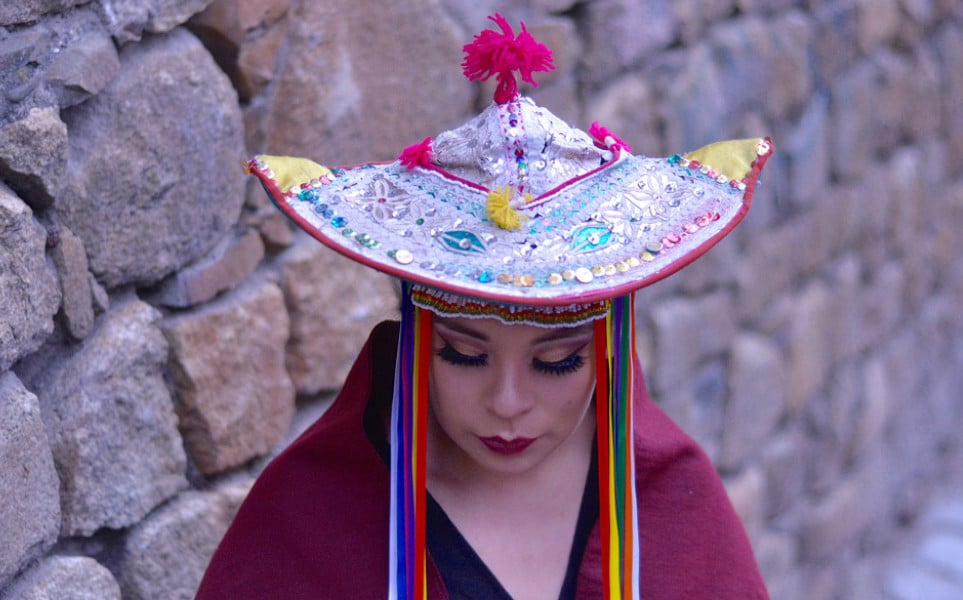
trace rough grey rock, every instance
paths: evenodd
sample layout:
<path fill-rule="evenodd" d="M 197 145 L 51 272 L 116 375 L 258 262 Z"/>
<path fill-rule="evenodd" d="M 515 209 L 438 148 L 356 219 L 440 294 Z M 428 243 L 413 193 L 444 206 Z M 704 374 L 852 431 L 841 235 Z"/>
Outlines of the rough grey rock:
<path fill-rule="evenodd" d="M 0 373 L 0 540 L 0 591 L 21 568 L 51 548 L 57 539 L 60 521 L 59 484 L 50 449 L 44 431 L 38 399 L 23 387 L 19 379 L 11 372 Z"/>
<path fill-rule="evenodd" d="M 91 0 L 18 0 L 0 3 L 0 24 L 7 25 L 15 25 L 31 22 L 48 13 L 61 12 L 90 1 Z"/>
<path fill-rule="evenodd" d="M 70 135 L 68 200 L 57 205 L 62 222 L 83 239 L 93 272 L 108 289 L 129 283 L 150 285 L 208 252 L 236 222 L 243 199 L 243 179 L 239 165 L 243 157 L 241 118 L 235 94 L 228 81 L 197 40 L 183 29 L 123 48 L 120 73 L 101 93 L 64 113 Z"/>
<path fill-rule="evenodd" d="M 20 578 L 8 589 L 3 597 L 6 600 L 121 600 L 120 587 L 109 570 L 100 564 L 95 559 L 83 556 L 52 556 L 47 558 Z"/>
<path fill-rule="evenodd" d="M 64 172 L 67 162 L 67 128 L 60 118 L 57 108 L 34 108 L 22 119 L 0 126 L 0 177 L 34 209 L 43 209 L 52 205 L 61 192 Z"/>
<path fill-rule="evenodd" d="M 93 330 L 94 318 L 93 299 L 87 260 L 82 241 L 65 227 L 61 227 L 57 245 L 50 251 L 59 274 L 62 296 L 61 313 L 65 327 L 70 336 L 77 340 L 83 339 Z"/>
<path fill-rule="evenodd" d="M 188 27 L 202 40 L 231 79 L 242 100 L 246 100 L 256 95 L 273 79 L 279 50 L 283 42 L 287 23 L 283 19 L 291 4 L 291 0 L 214 0 L 205 10 L 191 19 Z"/>
<path fill-rule="evenodd" d="M 619 136 L 632 147 L 635 154 L 654 155 L 664 155 L 664 143 L 659 132 L 660 123 L 656 120 L 652 105 L 655 100 L 655 92 L 644 77 L 636 75 L 627 75 L 607 86 L 589 102 L 586 113 L 593 121 L 597 120 Z"/>
<path fill-rule="evenodd" d="M 857 16 L 858 30 L 858 44 L 861 51 L 868 53 L 873 51 L 877 46 L 885 44 L 895 38 L 898 32 L 902 17 L 901 13 L 900 0 L 860 0 L 855 3 Z"/>
<path fill-rule="evenodd" d="M 186 461 L 169 392 L 162 376 L 167 358 L 167 343 L 155 323 L 161 318 L 157 310 L 136 299 L 118 303 L 102 318 L 94 332 L 77 348 L 62 356 L 49 357 L 46 370 L 32 376 L 30 383 L 40 399 L 41 409 L 61 483 L 63 535 L 88 535 L 102 527 L 122 528 L 135 523 L 156 506 L 186 486 Z"/>
<path fill-rule="evenodd" d="M 153 0 L 148 23 L 146 29 L 151 33 L 165 33 L 186 22 L 194 15 L 202 12 L 213 0 Z"/>
<path fill-rule="evenodd" d="M 765 478 L 759 466 L 754 466 L 724 479 L 726 492 L 750 539 L 754 546 L 758 545 L 758 540 L 762 537 L 765 514 L 766 499 Z"/>
<path fill-rule="evenodd" d="M 76 105 L 102 90 L 119 73 L 120 65 L 117 51 L 109 36 L 99 32 L 87 31 L 54 56 L 47 70 L 46 77 L 47 83 L 56 94 L 61 108 Z"/>
<path fill-rule="evenodd" d="M 179 271 L 162 283 L 156 293 L 151 295 L 150 301 L 169 307 L 184 308 L 200 304 L 214 298 L 217 294 L 237 286 L 254 271 L 264 256 L 264 245 L 257 231 L 248 231 L 242 234 L 226 236 L 211 253 L 195 263 Z"/>
<path fill-rule="evenodd" d="M 963 28 L 950 26 L 942 28 L 935 37 L 941 73 L 944 80 L 944 93 L 947 98 L 958 98 L 963 97 L 963 73 L 958 69 L 953 68 L 957 63 L 957 57 L 963 56 Z M 951 172 L 960 172 L 963 168 L 963 112 L 955 108 L 953 102 L 944 102 L 942 110 L 944 128 L 947 134 L 949 147 L 948 158 L 948 167 Z"/>
<path fill-rule="evenodd" d="M 863 510 L 865 495 L 865 482 L 854 476 L 838 482 L 827 496 L 808 510 L 800 531 L 801 559 L 817 561 L 831 557 L 845 545 L 863 525 L 866 519 L 866 514 Z"/>
<path fill-rule="evenodd" d="M 843 181 L 858 179 L 863 175 L 872 156 L 871 148 L 876 138 L 874 128 L 875 120 L 873 116 L 877 106 L 879 91 L 879 72 L 876 66 L 867 62 L 861 62 L 835 80 L 831 90 L 831 142 L 833 174 Z"/>
<path fill-rule="evenodd" d="M 660 358 L 654 371 L 655 385 L 659 390 L 668 390 L 693 375 L 694 367 L 708 358 L 719 354 L 730 345 L 737 331 L 732 294 L 720 291 L 694 299 L 673 298 L 657 304 L 651 311 L 655 332 L 655 352 Z"/>
<path fill-rule="evenodd" d="M 612 77 L 621 71 L 636 64 L 650 53 L 668 46 L 676 37 L 679 26 L 667 0 L 599 0 L 584 4 L 586 47 L 583 57 L 583 70 L 588 82 L 596 85 Z"/>
<path fill-rule="evenodd" d="M 188 21 L 190 17 L 202 11 L 210 4 L 212 0 L 101 0 L 96 3 L 96 8 L 111 34 L 119 44 L 140 41 L 145 33 L 165 33 Z"/>
<path fill-rule="evenodd" d="M 282 286 L 291 321 L 291 333 L 287 348 L 287 367 L 298 393 L 307 395 L 340 387 L 361 346 L 375 324 L 385 319 L 398 317 L 398 297 L 396 289 L 388 277 L 344 258 L 310 238 L 301 236 L 299 241 L 281 256 Z"/>
<path fill-rule="evenodd" d="M 788 153 L 790 168 L 791 187 L 795 192 L 794 196 L 800 205 L 812 205 L 822 197 L 830 183 L 830 150 L 829 145 L 830 133 L 828 127 L 829 103 L 828 98 L 823 94 L 816 94 L 805 109 L 794 132 L 781 150 Z M 812 246 L 820 247 L 817 243 Z"/>
<path fill-rule="evenodd" d="M 253 482 L 249 479 L 211 492 L 188 491 L 131 530 L 123 547 L 121 581 L 125 598 L 132 600 L 190 600 L 194 598 L 207 564 Z"/>
<path fill-rule="evenodd" d="M 51 98 L 42 98 L 43 66 L 54 41 L 54 33 L 42 24 L 7 32 L 0 41 L 0 124 L 24 118 L 30 109 L 39 105 L 48 106 L 51 102 Z"/>
<path fill-rule="evenodd" d="M 32 210 L 0 183 L 0 305 L 3 309 L 0 313 L 0 372 L 9 369 L 14 362 L 37 349 L 53 330 L 53 317 L 60 302 L 55 271 L 47 265 L 44 252 L 47 236 L 45 230 L 34 220 Z"/>
<path fill-rule="evenodd" d="M 274 81 L 273 100 L 267 119 L 269 125 L 265 151 L 312 157 L 323 164 L 346 164 L 394 158 L 409 144 L 460 124 L 471 107 L 471 88 L 457 67 L 465 39 L 434 0 L 414 0 L 401 4 L 382 3 L 378 8 L 378 18 L 372 18 L 371 6 L 348 0 L 332 2 L 298 2 L 290 12 L 284 60 Z"/>
<path fill-rule="evenodd" d="M 816 60 L 815 65 L 816 75 L 820 81 L 833 81 L 853 65 L 859 54 L 859 45 L 853 41 L 859 38 L 859 27 L 855 2 L 845 2 L 827 1 L 812 9 L 816 27 L 813 39 L 819 41 L 813 48 Z M 752 0 L 756 2 L 764 2 L 768 0 Z"/>
<path fill-rule="evenodd" d="M 730 397 L 726 407 L 719 466 L 730 469 L 737 469 L 754 453 L 758 454 L 787 411 L 786 372 L 784 360 L 775 343 L 761 335 L 745 333 L 737 337 L 732 347 Z"/>
<path fill-rule="evenodd" d="M 767 114 L 777 119 L 783 119 L 796 114 L 813 92 L 814 81 L 809 56 L 812 40 L 812 28 L 809 20 L 799 13 L 791 12 L 773 20 L 750 17 L 725 22 L 714 31 L 710 42 L 715 62 L 719 67 L 728 112 L 747 106 L 765 106 Z"/>
<path fill-rule="evenodd" d="M 294 388 L 284 368 L 284 347 L 288 337 L 289 323 L 282 295 L 276 284 L 255 280 L 196 311 L 165 320 L 161 325 L 170 344 L 171 370 L 180 425 L 188 451 L 197 467 L 204 474 L 215 474 L 269 452 L 285 435 L 294 411 Z"/>
<path fill-rule="evenodd" d="M 831 365 L 832 349 L 831 344 L 833 332 L 831 325 L 832 307 L 830 294 L 825 285 L 817 281 L 807 286 L 796 299 L 794 312 L 792 318 L 790 335 L 794 342 L 789 350 L 787 384 L 788 402 L 790 413 L 798 413 L 813 396 L 826 384 Z"/>

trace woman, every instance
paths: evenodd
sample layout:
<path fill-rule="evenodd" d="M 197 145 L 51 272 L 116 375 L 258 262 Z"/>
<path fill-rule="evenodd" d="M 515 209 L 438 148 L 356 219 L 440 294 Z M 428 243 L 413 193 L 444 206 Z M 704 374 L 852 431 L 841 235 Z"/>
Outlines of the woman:
<path fill-rule="evenodd" d="M 404 280 L 401 324 L 381 324 L 370 336 L 332 408 L 263 472 L 212 560 L 198 598 L 766 598 L 766 593 L 744 532 L 708 459 L 647 397 L 635 350 L 633 292 L 682 268 L 727 234 L 746 213 L 759 172 L 772 149 L 765 138 L 717 144 L 683 156 L 655 159 L 632 156 L 627 145 L 596 123 L 588 136 L 517 93 L 515 73 L 534 85 L 532 71 L 551 69 L 551 53 L 523 28 L 518 37 L 499 15 L 494 18 L 501 31 L 485 31 L 466 47 L 465 72 L 470 79 L 498 78 L 495 103 L 466 125 L 409 147 L 394 163 L 330 170 L 303 159 L 259 157 L 249 164 L 279 208 L 318 240 L 352 258 Z"/>

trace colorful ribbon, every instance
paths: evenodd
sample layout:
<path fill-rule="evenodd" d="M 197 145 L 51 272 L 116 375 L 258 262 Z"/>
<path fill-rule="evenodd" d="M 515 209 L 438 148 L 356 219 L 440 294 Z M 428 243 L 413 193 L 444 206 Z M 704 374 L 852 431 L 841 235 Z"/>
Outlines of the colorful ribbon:
<path fill-rule="evenodd" d="M 634 387 L 635 328 L 634 317 L 634 295 L 630 294 L 612 300 L 605 320 L 596 321 L 595 337 L 597 369 L 596 407 L 599 462 L 600 532 L 602 540 L 603 588 L 606 600 L 634 600 L 639 598 L 639 539 L 635 492 L 632 395 Z"/>
<path fill-rule="evenodd" d="M 425 511 L 428 372 L 430 361 L 431 312 L 412 305 L 409 284 L 403 283 L 402 314 L 396 364 L 391 419 L 391 485 L 389 551 L 389 600 L 423 600 L 427 598 L 426 573 Z"/>

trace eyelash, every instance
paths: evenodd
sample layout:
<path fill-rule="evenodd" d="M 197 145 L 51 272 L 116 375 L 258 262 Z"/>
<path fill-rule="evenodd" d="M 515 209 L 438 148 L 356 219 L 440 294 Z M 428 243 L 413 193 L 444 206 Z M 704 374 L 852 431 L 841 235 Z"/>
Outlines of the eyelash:
<path fill-rule="evenodd" d="M 533 367 L 541 373 L 560 376 L 575 372 L 584 365 L 585 359 L 580 353 L 584 348 L 584 346 L 568 356 L 558 361 L 544 361 L 537 359 L 533 359 Z M 457 351 L 450 344 L 446 343 L 436 353 L 441 359 L 456 366 L 479 367 L 487 365 L 487 354 L 475 355 L 467 355 Z"/>

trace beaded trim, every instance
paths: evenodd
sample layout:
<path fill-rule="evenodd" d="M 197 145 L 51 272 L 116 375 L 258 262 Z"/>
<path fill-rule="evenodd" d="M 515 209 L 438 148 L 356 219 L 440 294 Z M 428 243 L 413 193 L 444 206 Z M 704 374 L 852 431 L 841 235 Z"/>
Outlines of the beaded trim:
<path fill-rule="evenodd" d="M 421 308 L 427 309 L 440 316 L 455 316 L 471 318 L 495 318 L 506 324 L 526 324 L 549 328 L 575 326 L 605 317 L 608 309 L 608 301 L 602 301 L 586 304 L 574 304 L 566 306 L 553 306 L 539 307 L 484 301 L 420 285 L 411 285 L 411 298 L 413 303 Z"/>

